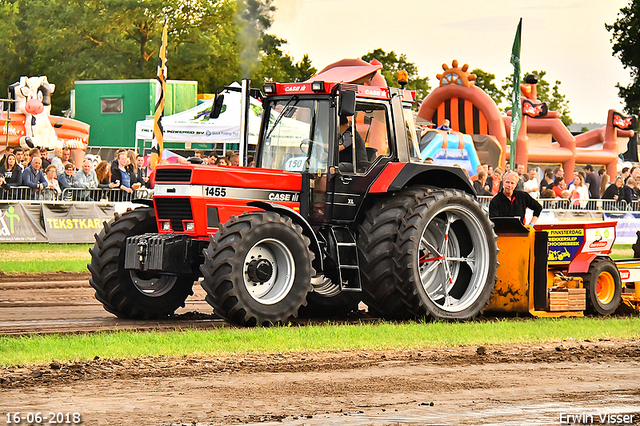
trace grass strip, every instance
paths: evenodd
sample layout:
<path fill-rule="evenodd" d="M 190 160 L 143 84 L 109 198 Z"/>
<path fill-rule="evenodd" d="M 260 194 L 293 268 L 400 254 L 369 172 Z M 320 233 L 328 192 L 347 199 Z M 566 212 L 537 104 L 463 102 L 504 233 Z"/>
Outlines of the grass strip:
<path fill-rule="evenodd" d="M 54 360 L 63 362 L 92 359 L 97 356 L 102 358 L 115 359 L 155 356 L 219 356 L 254 353 L 319 352 L 351 350 L 400 350 L 433 347 L 450 347 L 472 345 L 498 344 L 535 343 L 569 340 L 590 340 L 616 338 L 627 339 L 640 338 L 640 316 L 621 318 L 571 318 L 549 319 L 541 318 L 523 321 L 515 319 L 479 322 L 450 323 L 446 322 L 370 323 L 355 325 L 330 324 L 296 327 L 248 328 L 244 329 L 226 328 L 211 330 L 190 330 L 163 332 L 141 332 L 121 331 L 76 335 L 0 336 L 0 366 L 48 363 Z"/>

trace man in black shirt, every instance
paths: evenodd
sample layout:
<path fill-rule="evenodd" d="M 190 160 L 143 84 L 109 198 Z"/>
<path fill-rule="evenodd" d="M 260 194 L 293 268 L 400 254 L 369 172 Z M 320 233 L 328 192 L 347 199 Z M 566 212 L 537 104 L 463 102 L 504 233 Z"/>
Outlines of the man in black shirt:
<path fill-rule="evenodd" d="M 519 217 L 524 224 L 526 208 L 533 210 L 533 216 L 530 225 L 535 224 L 542 210 L 542 206 L 526 192 L 514 190 L 520 177 L 514 172 L 507 172 L 503 177 L 503 190 L 496 195 L 491 201 L 489 207 L 489 218 L 500 217 Z"/>

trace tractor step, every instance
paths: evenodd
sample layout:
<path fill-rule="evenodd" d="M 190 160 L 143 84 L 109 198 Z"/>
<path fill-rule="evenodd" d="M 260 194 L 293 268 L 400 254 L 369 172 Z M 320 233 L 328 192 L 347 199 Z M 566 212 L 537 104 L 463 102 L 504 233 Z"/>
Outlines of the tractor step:
<path fill-rule="evenodd" d="M 336 248 L 336 259 L 338 266 L 338 270 L 340 277 L 339 283 L 341 291 L 361 291 L 361 286 L 358 260 L 357 245 L 354 236 L 348 228 L 344 227 L 332 227 L 330 234 Z"/>

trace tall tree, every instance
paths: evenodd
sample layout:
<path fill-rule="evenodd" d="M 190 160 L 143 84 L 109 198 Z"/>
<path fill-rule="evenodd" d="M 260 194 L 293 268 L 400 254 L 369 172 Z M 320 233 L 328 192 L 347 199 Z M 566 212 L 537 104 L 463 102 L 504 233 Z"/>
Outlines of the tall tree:
<path fill-rule="evenodd" d="M 198 80 L 199 92 L 212 92 L 218 87 L 238 80 L 244 76 L 252 77 L 258 84 L 267 79 L 293 80 L 303 77 L 301 70 L 310 71 L 304 61 L 298 64 L 281 49 L 285 41 L 266 34 L 273 20 L 273 0 L 0 0 L 0 11 L 3 15 L 0 26 L 0 88 L 18 80 L 21 75 L 47 75 L 50 82 L 56 84 L 56 91 L 53 97 L 53 111 L 57 112 L 68 107 L 70 91 L 75 80 L 151 78 L 155 75 L 163 21 L 166 15 L 169 21 L 168 74 L 169 79 Z"/>
<path fill-rule="evenodd" d="M 417 99 L 424 99 L 431 90 L 428 77 L 421 78 L 418 74 L 418 69 L 414 62 L 409 62 L 405 54 L 397 54 L 393 51 L 387 52 L 380 48 L 378 48 L 361 57 L 361 59 L 368 62 L 374 59 L 378 60 L 383 66 L 381 73 L 384 77 L 388 85 L 392 87 L 397 87 L 398 71 L 404 70 L 408 73 L 409 80 L 406 86 L 407 89 L 415 90 Z"/>
<path fill-rule="evenodd" d="M 471 72 L 477 76 L 477 78 L 475 81 L 475 85 L 485 91 L 494 101 L 499 107 L 504 101 L 506 97 L 504 91 L 497 87 L 494 81 L 496 78 L 495 74 L 483 71 L 482 69 L 476 68 Z"/>
<path fill-rule="evenodd" d="M 628 114 L 640 115 L 640 0 L 631 0 L 628 6 L 621 8 L 617 20 L 611 25 L 605 23 L 605 28 L 612 34 L 613 52 L 615 56 L 619 58 L 625 69 L 629 69 L 631 75 L 632 81 L 628 86 L 622 86 L 619 82 L 616 86 L 619 91 L 619 96 L 624 99 L 625 103 L 624 112 Z"/>

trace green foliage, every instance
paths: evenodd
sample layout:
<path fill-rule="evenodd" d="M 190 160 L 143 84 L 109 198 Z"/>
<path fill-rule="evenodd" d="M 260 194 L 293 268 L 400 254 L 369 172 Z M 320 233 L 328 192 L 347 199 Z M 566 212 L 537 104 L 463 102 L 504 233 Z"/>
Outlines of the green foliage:
<path fill-rule="evenodd" d="M 560 92 L 560 87 L 561 81 L 557 80 L 552 87 L 544 78 L 546 74 L 545 70 L 527 72 L 522 75 L 520 81 L 523 82 L 527 74 L 534 74 L 538 76 L 537 91 L 537 99 L 542 102 L 546 102 L 550 111 L 559 111 L 562 122 L 567 126 L 571 125 L 573 121 L 570 116 L 569 103 L 565 95 Z M 513 90 L 513 74 L 503 80 L 502 89 L 507 95 L 506 99 L 508 99 L 509 105 L 503 109 L 507 111 L 511 109 L 511 101 Z"/>
<path fill-rule="evenodd" d="M 628 68 L 631 74 L 632 82 L 626 86 L 621 86 L 618 82 L 619 96 L 625 100 L 624 112 L 630 115 L 640 115 L 640 4 L 640 0 L 631 0 L 628 6 L 621 8 L 616 21 L 612 24 L 605 24 L 605 28 L 612 34 L 613 52 L 615 56 L 619 58 L 625 68 Z"/>
<path fill-rule="evenodd" d="M 369 62 L 374 59 L 378 60 L 382 65 L 381 73 L 384 77 L 389 87 L 399 87 L 397 80 L 399 70 L 403 70 L 407 72 L 409 80 L 405 88 L 416 91 L 416 99 L 423 99 L 427 96 L 431 88 L 429 84 L 429 77 L 419 78 L 417 66 L 413 62 L 409 62 L 405 54 L 397 54 L 393 51 L 387 52 L 380 48 L 378 48 L 361 57 L 362 60 Z"/>
<path fill-rule="evenodd" d="M 167 66 L 169 79 L 197 80 L 199 92 L 213 92 L 217 87 L 251 76 L 257 86 L 266 79 L 291 80 L 300 79 L 311 70 L 308 58 L 297 64 L 280 49 L 285 41 L 266 34 L 273 20 L 274 7 L 271 0 L 101 0 L 0 0 L 0 8 L 3 18 L 0 22 L 0 87 L 6 87 L 24 75 L 47 75 L 50 82 L 57 86 L 53 98 L 53 112 L 58 113 L 69 106 L 69 94 L 75 80 L 155 78 L 157 62 L 164 18 L 168 19 L 169 33 Z"/>
<path fill-rule="evenodd" d="M 590 340 L 616 338 L 635 339 L 640 338 L 640 322 L 637 318 L 570 318 L 548 319 L 540 318 L 527 321 L 502 320 L 487 322 L 382 323 L 350 325 L 329 324 L 299 327 L 279 327 L 244 329 L 222 328 L 209 331 L 139 332 L 122 331 L 74 335 L 41 335 L 22 337 L 0 336 L 0 366 L 48 363 L 54 360 L 60 361 L 89 360 L 95 357 L 116 359 L 152 356 L 231 356 L 236 354 L 259 353 L 322 352 L 346 350 L 398 350 L 469 345 L 550 342 L 566 340 Z"/>
<path fill-rule="evenodd" d="M 498 106 L 502 104 L 505 101 L 506 95 L 504 91 L 497 87 L 494 81 L 496 77 L 495 75 L 484 71 L 482 69 L 476 68 L 471 72 L 477 76 L 477 78 L 475 81 L 475 85 L 485 91 L 494 101 Z"/>

